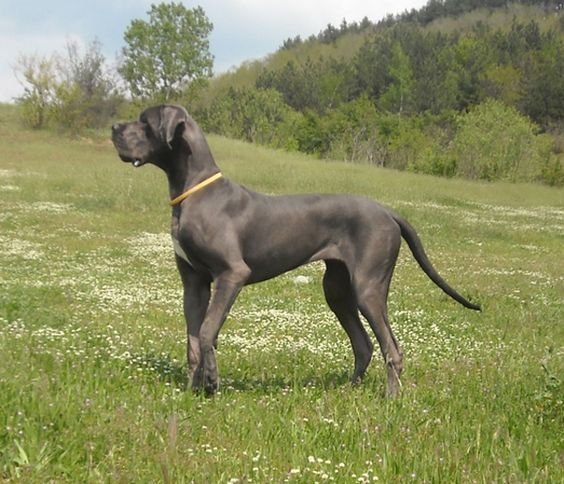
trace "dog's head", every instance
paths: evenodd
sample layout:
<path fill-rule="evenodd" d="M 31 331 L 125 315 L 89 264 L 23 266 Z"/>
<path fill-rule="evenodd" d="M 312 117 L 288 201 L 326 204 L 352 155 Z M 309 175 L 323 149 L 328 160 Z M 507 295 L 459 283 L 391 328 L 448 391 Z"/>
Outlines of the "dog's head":
<path fill-rule="evenodd" d="M 186 110 L 182 107 L 170 105 L 162 105 L 149 108 L 142 112 L 138 121 L 116 124 L 112 126 L 112 141 L 122 161 L 132 163 L 136 168 L 146 163 L 152 163 L 162 167 L 166 160 L 174 150 L 175 146 L 181 139 L 188 123 L 192 121 Z"/>

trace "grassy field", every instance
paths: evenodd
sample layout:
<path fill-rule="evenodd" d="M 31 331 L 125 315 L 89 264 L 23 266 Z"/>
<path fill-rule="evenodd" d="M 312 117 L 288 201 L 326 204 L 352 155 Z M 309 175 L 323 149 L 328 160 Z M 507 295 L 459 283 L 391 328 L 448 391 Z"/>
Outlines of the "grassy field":
<path fill-rule="evenodd" d="M 0 481 L 33 483 L 56 482 L 193 482 L 197 483 L 294 482 L 562 482 L 564 478 L 564 324 L 564 191 L 533 185 L 479 184 L 313 160 L 214 137 L 209 141 L 226 176 L 263 192 L 348 192 L 372 196 L 408 217 L 420 234 L 435 266 L 456 289 L 484 306 L 481 315 L 465 309 L 445 297 L 419 269 L 404 246 L 390 293 L 390 316 L 406 357 L 402 397 L 394 401 L 383 400 L 384 370 L 380 357 L 374 359 L 362 387 L 352 389 L 347 381 L 352 369 L 352 356 L 346 336 L 324 303 L 321 286 L 322 265 L 312 265 L 243 291 L 221 333 L 218 357 L 222 386 L 219 396 L 210 400 L 184 390 L 185 336 L 180 287 L 168 232 L 170 220 L 165 176 L 152 166 L 135 169 L 120 162 L 106 138 L 71 140 L 53 133 L 24 131 L 16 125 L 14 110 L 1 107 L 0 122 Z"/>

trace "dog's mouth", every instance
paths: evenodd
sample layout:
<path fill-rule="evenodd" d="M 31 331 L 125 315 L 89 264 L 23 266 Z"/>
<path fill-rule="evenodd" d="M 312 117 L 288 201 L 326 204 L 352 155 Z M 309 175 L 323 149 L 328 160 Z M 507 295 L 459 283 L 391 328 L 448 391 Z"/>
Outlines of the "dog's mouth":
<path fill-rule="evenodd" d="M 135 167 L 139 167 L 145 164 L 148 160 L 144 160 L 141 156 L 135 156 L 126 144 L 121 136 L 114 134 L 112 138 L 113 143 L 118 153 L 119 158 L 124 162 L 130 163 Z"/>
<path fill-rule="evenodd" d="M 122 161 L 127 163 L 131 163 L 136 168 L 141 166 L 147 163 L 147 161 L 139 157 L 135 157 L 127 155 L 121 153 L 117 153 Z"/>

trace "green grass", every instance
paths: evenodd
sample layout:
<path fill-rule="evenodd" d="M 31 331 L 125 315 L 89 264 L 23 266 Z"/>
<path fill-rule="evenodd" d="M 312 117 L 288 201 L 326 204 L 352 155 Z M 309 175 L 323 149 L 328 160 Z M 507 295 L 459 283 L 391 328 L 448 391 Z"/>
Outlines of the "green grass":
<path fill-rule="evenodd" d="M 273 193 L 306 192 L 350 192 L 371 196 L 403 213 L 417 228 L 436 267 L 454 287 L 484 305 L 480 315 L 449 301 L 421 272 L 404 246 L 390 293 L 390 316 L 406 357 L 402 396 L 396 401 L 384 401 L 384 369 L 377 354 L 361 387 L 352 389 L 346 381 L 352 370 L 352 357 L 346 336 L 325 306 L 321 288 L 322 265 L 313 265 L 243 291 L 221 334 L 218 355 L 222 388 L 216 399 L 206 399 L 184 390 L 185 338 L 180 285 L 167 232 L 170 224 L 165 177 L 152 166 L 136 170 L 120 162 L 106 136 L 73 141 L 53 133 L 24 131 L 16 125 L 14 109 L 0 107 L 0 481 L 15 482 L 342 482 L 563 482 L 563 401 L 564 191 L 540 186 L 472 183 L 314 160 L 211 136 L 209 141 L 226 175 L 257 190 Z M 311 278 L 310 284 L 296 284 L 297 273 Z"/>

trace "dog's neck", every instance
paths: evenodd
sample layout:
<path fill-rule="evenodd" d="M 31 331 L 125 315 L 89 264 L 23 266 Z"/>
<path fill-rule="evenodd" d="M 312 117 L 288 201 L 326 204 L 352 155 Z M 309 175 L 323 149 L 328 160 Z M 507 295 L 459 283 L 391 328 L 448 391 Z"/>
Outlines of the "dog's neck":
<path fill-rule="evenodd" d="M 202 142 L 191 146 L 191 155 L 185 156 L 186 151 L 182 150 L 177 150 L 173 162 L 167 165 L 171 168 L 166 170 L 169 183 L 169 190 L 171 199 L 176 197 L 190 188 L 200 183 L 220 171 L 206 142 Z"/>

